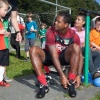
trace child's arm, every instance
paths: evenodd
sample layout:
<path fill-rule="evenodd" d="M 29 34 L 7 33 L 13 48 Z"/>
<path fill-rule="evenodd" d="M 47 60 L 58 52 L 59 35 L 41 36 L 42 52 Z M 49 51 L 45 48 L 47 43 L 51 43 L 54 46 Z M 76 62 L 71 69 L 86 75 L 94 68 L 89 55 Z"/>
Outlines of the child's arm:
<path fill-rule="evenodd" d="M 92 42 L 90 42 L 91 49 L 94 50 L 100 50 L 100 46 L 99 46 Z"/>
<path fill-rule="evenodd" d="M 4 29 L 3 28 L 0 30 L 0 34 L 4 34 L 6 37 L 10 36 L 10 32 L 8 32 Z"/>

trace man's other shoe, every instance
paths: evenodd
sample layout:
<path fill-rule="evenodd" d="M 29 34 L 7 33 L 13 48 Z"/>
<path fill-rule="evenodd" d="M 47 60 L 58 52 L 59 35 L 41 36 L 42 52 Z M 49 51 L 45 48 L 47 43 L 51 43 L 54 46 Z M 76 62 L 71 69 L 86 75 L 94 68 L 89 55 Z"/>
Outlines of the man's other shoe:
<path fill-rule="evenodd" d="M 68 92 L 70 97 L 76 97 L 76 92 L 73 81 L 72 80 L 68 82 L 70 82 L 70 85 L 68 85 Z"/>

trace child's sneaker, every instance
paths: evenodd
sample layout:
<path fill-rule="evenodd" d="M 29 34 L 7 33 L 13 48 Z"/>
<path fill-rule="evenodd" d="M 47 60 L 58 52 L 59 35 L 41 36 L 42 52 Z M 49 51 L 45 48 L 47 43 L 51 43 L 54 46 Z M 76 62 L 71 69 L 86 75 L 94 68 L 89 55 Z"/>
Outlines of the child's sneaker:
<path fill-rule="evenodd" d="M 1 81 L 0 84 L 0 86 L 9 87 L 10 85 L 10 84 L 4 81 Z"/>
<path fill-rule="evenodd" d="M 45 86 L 41 84 L 39 88 L 39 90 L 37 94 L 37 98 L 43 98 L 45 95 L 49 90 L 48 86 Z"/>
<path fill-rule="evenodd" d="M 71 85 L 68 85 L 68 92 L 70 97 L 76 97 L 76 93 L 73 81 L 71 81 L 73 80 L 69 81 Z"/>
<path fill-rule="evenodd" d="M 10 79 L 5 75 L 3 78 L 4 81 L 7 82 L 11 82 L 13 80 L 11 79 Z"/>

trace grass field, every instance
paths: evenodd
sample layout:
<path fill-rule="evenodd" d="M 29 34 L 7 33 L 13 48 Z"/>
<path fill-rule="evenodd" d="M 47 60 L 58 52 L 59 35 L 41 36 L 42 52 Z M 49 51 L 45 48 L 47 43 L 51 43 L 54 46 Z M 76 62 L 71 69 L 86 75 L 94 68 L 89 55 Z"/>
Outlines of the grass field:
<path fill-rule="evenodd" d="M 11 51 L 12 47 L 10 47 L 10 64 L 8 68 L 7 66 L 7 76 L 10 78 L 17 78 L 25 75 L 32 74 L 33 73 L 33 69 L 30 61 L 26 62 L 22 60 L 25 60 L 26 55 L 24 49 L 24 46 L 25 42 L 23 42 L 25 41 L 21 42 L 20 47 L 21 48 L 24 50 L 21 50 L 21 59 L 17 59 L 15 56 L 15 51 Z M 34 45 L 37 46 L 39 46 L 39 48 L 41 44 L 39 39 L 37 38 L 35 41 Z"/>
<path fill-rule="evenodd" d="M 25 62 L 24 60 L 26 56 L 25 51 L 21 51 L 21 59 L 17 59 L 15 56 L 15 52 L 13 51 L 14 52 L 10 52 L 10 64 L 8 68 L 7 66 L 7 76 L 10 78 L 17 78 L 28 74 L 32 74 L 33 73 L 32 66 L 30 61 Z"/>

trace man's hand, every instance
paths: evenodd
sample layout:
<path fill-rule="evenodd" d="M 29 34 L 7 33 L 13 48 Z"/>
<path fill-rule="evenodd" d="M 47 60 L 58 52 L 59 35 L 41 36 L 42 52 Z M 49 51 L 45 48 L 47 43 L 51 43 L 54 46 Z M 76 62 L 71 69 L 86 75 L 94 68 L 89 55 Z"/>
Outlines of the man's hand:
<path fill-rule="evenodd" d="M 78 88 L 80 86 L 81 82 L 81 78 L 78 74 L 78 76 L 76 76 L 76 78 L 73 83 L 76 83 L 75 88 Z"/>
<path fill-rule="evenodd" d="M 17 33 L 16 37 L 16 41 L 17 41 L 21 42 L 22 40 L 22 38 L 21 33 Z"/>
<path fill-rule="evenodd" d="M 67 88 L 68 83 L 70 86 L 70 84 L 67 78 L 65 76 L 61 78 L 61 83 L 64 88 Z"/>

